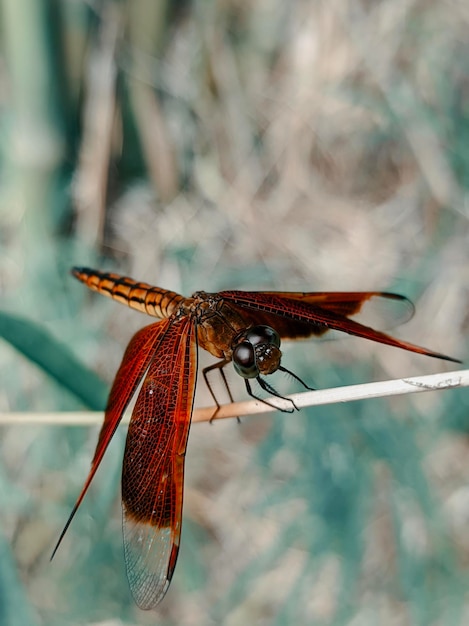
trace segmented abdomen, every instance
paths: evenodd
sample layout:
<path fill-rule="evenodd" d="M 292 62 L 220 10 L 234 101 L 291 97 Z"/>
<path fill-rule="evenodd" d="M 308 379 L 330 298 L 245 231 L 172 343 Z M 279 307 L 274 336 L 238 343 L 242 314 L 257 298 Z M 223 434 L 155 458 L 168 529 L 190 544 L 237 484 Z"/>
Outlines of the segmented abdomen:
<path fill-rule="evenodd" d="M 177 293 L 157 287 L 116 274 L 103 272 L 87 268 L 76 267 L 72 269 L 72 274 L 91 289 L 114 299 L 139 311 L 158 318 L 168 318 L 185 298 Z"/>

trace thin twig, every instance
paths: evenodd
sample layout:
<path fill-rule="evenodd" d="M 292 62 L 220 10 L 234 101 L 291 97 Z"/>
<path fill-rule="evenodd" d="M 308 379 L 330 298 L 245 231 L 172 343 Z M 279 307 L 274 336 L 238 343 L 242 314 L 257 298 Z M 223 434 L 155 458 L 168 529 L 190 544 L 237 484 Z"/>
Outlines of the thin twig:
<path fill-rule="evenodd" d="M 456 388 L 469 386 L 469 370 L 462 370 L 423 376 L 347 386 L 307 392 L 289 396 L 285 399 L 274 398 L 269 400 L 280 408 L 291 409 L 291 399 L 300 408 L 388 396 Z M 0 425 L 47 425 L 88 426 L 102 423 L 103 417 L 103 412 L 82 412 L 42 413 L 0 413 Z M 192 421 L 198 422 L 208 421 L 213 418 L 222 419 L 270 412 L 274 409 L 256 400 L 251 400 L 221 406 L 219 410 L 215 416 L 215 407 L 207 407 L 194 410 Z M 122 421 L 128 422 L 129 414 Z"/>

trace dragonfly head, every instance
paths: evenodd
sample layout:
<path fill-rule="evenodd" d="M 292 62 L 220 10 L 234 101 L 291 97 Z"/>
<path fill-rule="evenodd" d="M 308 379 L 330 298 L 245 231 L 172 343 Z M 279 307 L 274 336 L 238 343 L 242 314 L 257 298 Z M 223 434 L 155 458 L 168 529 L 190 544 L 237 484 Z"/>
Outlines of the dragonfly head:
<path fill-rule="evenodd" d="M 233 364 L 238 374 L 247 379 L 258 377 L 260 374 L 265 375 L 275 372 L 279 367 L 281 358 L 280 343 L 280 338 L 277 332 L 269 326 L 260 325 L 251 328 L 242 333 L 238 338 L 232 353 Z"/>

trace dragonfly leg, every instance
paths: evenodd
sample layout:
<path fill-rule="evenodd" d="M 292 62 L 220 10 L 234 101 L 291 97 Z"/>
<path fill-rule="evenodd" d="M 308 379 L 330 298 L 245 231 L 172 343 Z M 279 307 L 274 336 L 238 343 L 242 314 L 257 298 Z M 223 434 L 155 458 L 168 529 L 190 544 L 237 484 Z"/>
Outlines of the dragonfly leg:
<path fill-rule="evenodd" d="M 286 398 L 276 391 L 276 389 L 270 385 L 267 381 L 258 376 L 257 378 L 258 382 L 263 389 L 272 395 L 288 401 L 292 404 L 295 410 L 299 410 L 297 406 L 295 405 L 294 401 L 289 398 Z"/>
<path fill-rule="evenodd" d="M 212 397 L 216 405 L 216 409 L 214 413 L 210 419 L 210 423 L 212 423 L 216 416 L 220 408 L 220 404 L 218 401 L 211 384 L 210 384 L 207 373 L 215 369 L 218 369 L 229 398 L 231 403 L 235 403 L 223 368 L 231 361 L 224 359 L 203 369 L 202 371 L 206 385 L 209 390 Z M 236 418 L 238 422 L 240 422 L 240 418 L 237 416 Z"/>
<path fill-rule="evenodd" d="M 294 409 L 298 410 L 293 401 L 281 395 L 272 387 L 261 378 L 259 375 L 256 379 L 261 387 L 270 394 L 280 398 L 291 402 L 294 408 L 290 409 L 283 409 L 253 393 L 249 380 L 246 377 L 245 382 L 246 388 L 248 395 L 257 400 L 277 410 L 284 412 L 292 413 Z"/>
<path fill-rule="evenodd" d="M 306 389 L 311 390 L 311 391 L 316 389 L 307 385 L 300 377 L 290 370 L 280 365 L 278 368 L 278 370 L 282 371 L 289 374 L 290 375 L 295 379 L 301 383 Z"/>

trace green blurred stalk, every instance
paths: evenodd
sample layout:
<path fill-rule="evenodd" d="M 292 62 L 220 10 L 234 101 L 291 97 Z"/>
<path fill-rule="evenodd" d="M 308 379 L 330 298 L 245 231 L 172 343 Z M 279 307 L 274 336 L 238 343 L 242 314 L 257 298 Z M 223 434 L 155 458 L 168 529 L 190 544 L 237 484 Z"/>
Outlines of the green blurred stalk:
<path fill-rule="evenodd" d="M 65 121 L 60 95 L 63 91 L 61 64 L 64 60 L 60 53 L 57 32 L 57 22 L 60 18 L 59 8 L 41 0 L 2 0 L 3 43 L 10 86 L 11 109 L 10 113 L 11 125 L 7 128 L 2 157 L 6 167 L 7 195 L 6 208 L 22 216 L 22 226 L 19 230 L 20 244 L 13 253 L 19 257 L 13 259 L 20 267 L 24 267 L 30 278 L 39 280 L 48 274 L 55 266 L 55 246 L 53 238 L 56 228 L 54 209 L 60 171 L 66 150 Z M 34 305 L 25 293 L 26 306 Z"/>

